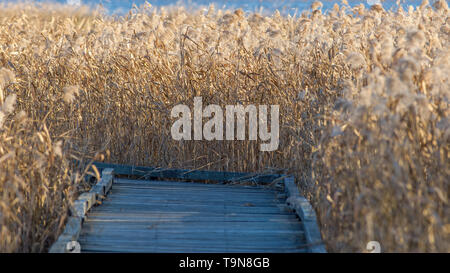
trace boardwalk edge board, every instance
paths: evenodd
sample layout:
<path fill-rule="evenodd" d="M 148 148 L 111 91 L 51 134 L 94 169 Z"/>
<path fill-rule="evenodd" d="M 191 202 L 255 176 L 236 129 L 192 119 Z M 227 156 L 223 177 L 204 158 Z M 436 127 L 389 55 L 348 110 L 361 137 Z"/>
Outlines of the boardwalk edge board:
<path fill-rule="evenodd" d="M 71 252 L 68 248 L 68 244 L 73 241 L 77 241 L 78 237 L 79 237 L 84 219 L 87 213 L 95 204 L 99 200 L 103 199 L 109 191 L 111 189 L 114 178 L 114 170 L 110 168 L 107 168 L 102 171 L 101 179 L 93 186 L 89 192 L 81 194 L 75 202 L 71 211 L 72 216 L 69 217 L 67 222 L 63 231 L 55 242 L 50 248 L 49 253 L 62 253 Z"/>
<path fill-rule="evenodd" d="M 322 240 L 321 235 L 316 219 L 316 215 L 314 210 L 306 198 L 301 195 L 296 184 L 293 176 L 289 176 L 284 178 L 285 190 L 288 196 L 286 203 L 294 210 L 301 220 L 304 227 L 305 235 L 307 242 L 309 246 L 309 252 L 320 253 L 326 253 L 326 250 Z"/>

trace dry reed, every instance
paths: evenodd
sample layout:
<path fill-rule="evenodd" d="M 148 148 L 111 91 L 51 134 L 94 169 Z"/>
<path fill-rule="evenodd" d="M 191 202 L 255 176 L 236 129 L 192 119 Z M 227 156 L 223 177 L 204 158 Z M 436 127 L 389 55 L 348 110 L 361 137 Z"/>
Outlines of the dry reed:
<path fill-rule="evenodd" d="M 352 8 L 344 4 L 323 15 L 317 2 L 312 9 L 294 17 L 282 16 L 277 12 L 270 16 L 210 8 L 206 10 L 186 11 L 182 8 L 154 9 L 147 6 L 132 10 L 124 17 L 114 18 L 82 8 L 53 5 L 36 6 L 28 4 L 0 6 L 0 103 L 0 195 L 1 251 L 44 251 L 59 232 L 77 188 L 79 175 L 68 162 L 71 156 L 88 158 L 98 152 L 109 162 L 158 166 L 256 172 L 271 169 L 285 170 L 298 178 L 299 186 L 315 207 L 328 251 L 364 251 L 367 241 L 379 240 L 383 251 L 416 252 L 450 251 L 449 196 L 449 135 L 450 18 L 446 1 L 437 1 L 432 8 L 427 2 L 417 9 L 388 11 L 378 5 L 366 10 L 363 5 Z M 257 141 L 172 141 L 170 109 L 180 103 L 191 105 L 195 96 L 203 96 L 203 104 L 280 104 L 280 148 L 274 152 L 260 152 Z"/>

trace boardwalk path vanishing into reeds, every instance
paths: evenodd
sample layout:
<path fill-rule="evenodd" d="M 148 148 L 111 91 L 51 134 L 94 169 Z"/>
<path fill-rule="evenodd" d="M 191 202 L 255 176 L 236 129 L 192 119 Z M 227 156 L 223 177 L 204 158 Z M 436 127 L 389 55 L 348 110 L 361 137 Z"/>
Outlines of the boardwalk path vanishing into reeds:
<path fill-rule="evenodd" d="M 102 177 L 90 192 L 82 194 L 75 203 L 74 215 L 69 218 L 64 231 L 49 252 L 71 252 L 76 245 L 84 252 L 259 252 L 283 253 L 288 252 L 326 252 L 316 222 L 315 214 L 307 200 L 300 195 L 292 177 L 273 174 L 256 174 L 204 171 L 174 170 L 163 170 L 154 168 L 95 163 L 96 167 L 102 172 Z M 194 182 L 192 181 L 208 181 L 209 183 Z"/>

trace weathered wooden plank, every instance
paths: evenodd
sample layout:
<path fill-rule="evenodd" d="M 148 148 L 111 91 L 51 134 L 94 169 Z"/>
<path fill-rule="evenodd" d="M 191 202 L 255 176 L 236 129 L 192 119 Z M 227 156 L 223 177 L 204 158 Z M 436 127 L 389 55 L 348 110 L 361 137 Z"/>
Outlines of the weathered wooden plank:
<path fill-rule="evenodd" d="M 250 240 L 253 238 L 264 238 L 266 235 L 268 239 L 276 237 L 300 238 L 304 238 L 304 231 L 300 229 L 287 229 L 283 230 L 267 229 L 260 230 L 238 229 L 214 229 L 210 228 L 198 229 L 192 228 L 184 230 L 180 229 L 167 229 L 167 230 L 148 228 L 150 229 L 144 229 L 139 232 L 133 233 L 128 232 L 122 233 L 122 229 L 95 230 L 93 226 L 87 226 L 89 227 L 85 230 L 84 226 L 80 235 L 79 240 L 85 240 L 89 237 L 103 237 L 107 236 L 113 239 L 123 239 L 128 238 L 132 239 L 136 238 L 143 239 L 150 239 L 155 237 L 168 238 L 178 237 L 183 238 L 201 238 L 204 234 L 205 238 L 215 235 L 219 238 L 226 236 L 230 238 L 235 237 L 249 237 L 245 238 Z"/>
<path fill-rule="evenodd" d="M 125 237 L 127 238 L 113 237 L 114 238 L 103 236 L 102 238 L 91 236 L 79 241 L 82 247 L 85 245 L 93 244 L 114 245 L 130 245 L 146 247 L 157 246 L 177 246 L 198 247 L 207 247 L 209 246 L 227 248 L 227 247 L 240 248 L 247 248 L 252 247 L 261 249 L 274 248 L 292 249 L 309 247 L 294 237 L 285 237 L 281 240 L 265 240 L 259 239 L 247 240 L 240 238 L 234 239 L 230 237 L 215 238 L 211 237 L 207 239 L 199 238 L 167 238 L 163 237 L 137 238 Z"/>
<path fill-rule="evenodd" d="M 121 191 L 117 190 L 112 192 L 114 197 L 108 199 L 117 198 L 141 199 L 156 200 L 183 200 L 187 201 L 192 200 L 204 201 L 217 200 L 217 202 L 230 202 L 234 201 L 239 202 L 244 202 L 247 200 L 258 202 L 275 203 L 284 203 L 286 198 L 278 198 L 274 195 L 270 196 L 260 195 L 249 195 L 244 193 L 236 194 L 227 194 L 213 193 L 209 195 L 206 193 L 201 193 L 175 192 L 150 191 L 132 192 L 127 190 Z"/>
<path fill-rule="evenodd" d="M 207 221 L 218 222 L 222 221 L 227 222 L 263 222 L 265 221 L 270 222 L 295 221 L 299 222 L 298 218 L 291 214 L 284 214 L 280 215 L 276 214 L 258 214 L 248 217 L 237 214 L 233 215 L 229 214 L 211 214 L 207 215 L 191 213 L 191 215 L 183 216 L 178 216 L 174 217 L 167 213 L 163 212 L 159 214 L 154 214 L 153 216 L 136 218 L 134 217 L 126 217 L 125 213 L 119 212 L 117 216 L 112 216 L 92 215 L 88 214 L 87 219 L 89 221 L 121 221 L 125 222 L 127 221 L 132 222 L 134 221 L 139 222 L 156 221 L 160 222 L 164 221 L 173 222 L 202 222 Z M 280 216 L 286 216 L 284 217 L 278 217 Z"/>
<path fill-rule="evenodd" d="M 155 253 L 304 253 L 308 250 L 304 248 L 292 249 L 281 248 L 277 249 L 271 248 L 267 249 L 251 248 L 231 248 L 223 249 L 225 248 L 211 246 L 207 247 L 174 246 L 170 247 L 164 246 L 141 247 L 137 246 L 114 246 L 92 245 L 86 245 L 82 246 L 82 252 L 93 253 L 150 253 L 148 252 Z"/>
<path fill-rule="evenodd" d="M 246 213 L 228 213 L 206 212 L 202 213 L 196 212 L 195 213 L 189 212 L 160 212 L 150 211 L 128 212 L 130 211 L 120 213 L 100 210 L 96 208 L 89 212 L 88 219 L 89 221 L 91 217 L 127 217 L 131 218 L 144 219 L 148 218 L 151 219 L 159 217 L 168 219 L 177 218 L 184 219 L 192 217 L 204 217 L 208 219 L 218 218 L 231 219 L 239 218 L 248 219 L 256 218 L 259 219 L 298 219 L 297 215 L 293 213 L 285 214 L 274 214 L 262 215 L 258 214 Z"/>
<path fill-rule="evenodd" d="M 67 246 L 68 243 L 72 241 L 77 241 L 78 238 L 81 232 L 82 221 L 82 217 L 69 217 L 69 218 L 65 226 L 65 228 L 62 234 L 58 237 L 57 241 L 53 244 L 52 245 L 49 251 L 51 253 L 64 253 L 68 251 Z"/>
<path fill-rule="evenodd" d="M 258 242 L 228 241 L 227 242 L 210 240 L 198 240 L 186 240 L 182 241 L 176 240 L 154 240 L 147 243 L 140 241 L 123 242 L 121 241 L 109 241 L 99 240 L 95 241 L 91 240 L 86 242 L 81 242 L 81 249 L 95 245 L 102 247 L 113 248 L 121 247 L 120 248 L 126 247 L 133 248 L 147 248 L 150 253 L 154 248 L 165 247 L 174 247 L 183 249 L 181 253 L 193 248 L 213 248 L 222 250 L 231 249 L 255 249 L 257 253 L 260 250 L 283 250 L 308 249 L 307 246 L 300 245 L 300 243 L 294 241 L 290 242 L 283 238 L 282 242 L 286 242 L 284 245 L 283 243 L 269 242 L 264 243 Z"/>
<path fill-rule="evenodd" d="M 196 227 L 180 227 L 168 228 L 165 230 L 153 227 L 157 225 L 150 225 L 134 226 L 130 227 L 126 226 L 107 228 L 105 226 L 89 225 L 84 232 L 85 227 L 84 227 L 79 239 L 92 236 L 108 236 L 112 239 L 116 238 L 142 238 L 140 239 L 150 238 L 170 236 L 172 234 L 179 234 L 188 237 L 216 233 L 218 238 L 225 236 L 240 236 L 240 234 L 247 234 L 249 238 L 253 236 L 265 235 L 269 234 L 276 235 L 284 235 L 288 236 L 295 235 L 303 238 L 304 234 L 300 227 L 296 228 L 292 227 L 281 228 L 275 232 L 276 226 L 266 228 L 259 230 L 244 229 L 241 227 L 227 227 L 226 232 L 222 229 L 215 229 L 211 227 L 200 228 Z"/>
<path fill-rule="evenodd" d="M 278 197 L 276 192 L 262 192 L 258 193 L 242 191 L 241 192 L 235 191 L 219 191 L 215 192 L 214 189 L 206 190 L 186 190 L 182 188 L 174 189 L 176 188 L 170 189 L 147 188 L 143 188 L 135 187 L 137 188 L 127 187 L 123 187 L 115 185 L 113 189 L 115 193 L 123 194 L 150 195 L 156 195 L 154 194 L 163 195 L 194 195 L 206 197 L 209 196 L 215 196 L 219 195 L 224 196 L 239 196 L 246 195 L 250 198 L 271 198 Z"/>
<path fill-rule="evenodd" d="M 205 208 L 217 209 L 219 208 L 228 210 L 236 208 L 239 210 L 246 208 L 250 210 L 261 210 L 266 208 L 269 210 L 273 210 L 277 208 L 281 209 L 284 208 L 289 208 L 286 204 L 278 202 L 257 202 L 251 203 L 252 199 L 242 199 L 242 201 L 236 200 L 230 200 L 227 202 L 207 202 L 207 200 L 188 200 L 184 201 L 181 206 L 179 203 L 183 201 L 177 202 L 173 199 L 165 201 L 163 200 L 154 200 L 146 198 L 136 198 L 132 199 L 120 198 L 109 198 L 105 204 L 106 205 L 118 205 L 136 205 L 136 207 L 148 206 L 157 207 L 179 207 L 184 209 L 187 208 Z"/>
<path fill-rule="evenodd" d="M 152 177 L 159 178 L 172 178 L 190 180 L 196 180 L 201 181 L 208 180 L 224 182 L 243 181 L 248 181 L 256 183 L 270 183 L 281 176 L 277 174 L 260 174 L 237 172 L 226 172 L 212 171 L 192 170 L 170 169 L 165 169 L 150 167 L 134 166 L 96 162 L 92 164 L 94 165 L 99 169 L 113 168 L 116 174 L 138 176 L 148 179 Z"/>
<path fill-rule="evenodd" d="M 171 222 L 175 221 L 180 222 L 180 221 L 185 222 L 275 222 L 294 221 L 298 221 L 298 219 L 291 215 L 282 215 L 283 217 L 268 217 L 267 215 L 259 216 L 236 216 L 232 217 L 228 216 L 205 216 L 201 215 L 169 217 L 164 214 L 155 215 L 151 216 L 139 216 L 131 217 L 127 215 L 106 215 L 98 214 L 94 215 L 89 213 L 89 221 L 120 221 L 127 222 L 125 221 L 134 222 L 132 221 L 141 222 L 150 222 L 148 221 L 157 222 Z"/>
<path fill-rule="evenodd" d="M 272 198 L 277 196 L 278 192 L 262 192 L 256 193 L 258 192 L 242 191 L 214 191 L 214 189 L 210 189 L 206 190 L 202 189 L 195 190 L 197 189 L 172 188 L 171 189 L 163 188 L 155 188 L 133 187 L 126 187 L 114 185 L 115 189 L 117 187 L 117 192 L 133 194 L 152 194 L 156 193 L 173 195 L 176 194 L 189 194 L 206 195 L 210 194 L 217 195 L 219 194 L 224 195 L 240 195 L 244 194 L 255 197 L 263 197 Z"/>
<path fill-rule="evenodd" d="M 93 236 L 89 237 L 85 237 L 83 240 L 79 240 L 81 247 L 91 244 L 106 245 L 126 245 L 157 246 L 181 246 L 196 247 L 194 246 L 205 247 L 210 246 L 227 248 L 228 247 L 238 248 L 241 247 L 253 247 L 261 249 L 268 248 L 283 248 L 285 249 L 292 248 L 309 247 L 303 244 L 304 238 L 298 236 L 293 238 L 289 237 L 270 237 L 266 239 L 261 237 L 248 240 L 241 236 L 235 238 L 217 237 L 210 237 L 206 236 L 203 238 L 199 237 L 187 238 L 172 238 L 168 237 L 163 239 L 157 237 L 155 238 L 141 238 L 137 239 L 133 238 L 115 238 Z"/>
<path fill-rule="evenodd" d="M 138 246 L 151 248 L 156 246 L 167 247 L 173 246 L 189 248 L 192 247 L 219 247 L 224 249 L 235 248 L 246 248 L 269 249 L 286 249 L 307 248 L 308 246 L 302 244 L 302 240 L 293 240 L 289 238 L 275 238 L 272 240 L 257 239 L 250 241 L 244 241 L 242 237 L 231 240 L 224 241 L 224 238 L 185 238 L 181 239 L 175 238 L 164 239 L 164 240 L 157 238 L 151 238 L 146 241 L 140 240 L 111 240 L 104 237 L 100 239 L 96 238 L 89 238 L 85 241 L 79 241 L 82 248 L 86 246 L 95 244 L 97 245 L 112 246 L 110 245 L 119 246 Z"/>
<path fill-rule="evenodd" d="M 113 192 L 112 190 L 113 196 L 107 200 L 112 200 L 113 198 L 124 199 L 128 198 L 129 199 L 137 199 L 160 200 L 183 200 L 187 202 L 192 200 L 203 201 L 207 202 L 213 200 L 224 203 L 225 202 L 244 202 L 247 200 L 256 202 L 263 202 L 271 204 L 276 203 L 285 203 L 286 198 L 280 198 L 275 195 L 249 195 L 245 193 L 234 194 L 230 193 L 230 194 L 213 193 L 209 195 L 205 193 L 173 192 L 151 191 L 138 191 L 134 192 L 126 190 L 122 191 L 116 189 Z"/>
<path fill-rule="evenodd" d="M 114 222 L 114 224 L 109 224 L 109 222 L 99 221 L 86 221 L 85 225 L 87 230 L 88 229 L 94 230 L 99 228 L 102 233 L 108 230 L 138 230 L 142 229 L 142 232 L 146 232 L 149 230 L 191 230 L 223 230 L 225 228 L 229 230 L 234 230 L 238 231 L 243 230 L 269 230 L 273 229 L 282 230 L 302 230 L 299 222 L 290 221 L 286 222 L 264 222 L 263 224 L 260 222 L 223 222 L 219 223 L 211 222 L 162 222 L 158 223 L 146 222 Z"/>
<path fill-rule="evenodd" d="M 260 244 L 272 243 L 281 244 L 285 243 L 286 246 L 290 246 L 292 241 L 296 243 L 291 245 L 293 246 L 305 243 L 304 238 L 304 233 L 298 231 L 284 232 L 261 232 L 253 233 L 249 230 L 244 232 L 227 232 L 209 231 L 188 233 L 180 232 L 159 232 L 155 231 L 135 234 L 127 233 L 122 234 L 118 233 L 110 233 L 98 234 L 90 233 L 82 234 L 79 239 L 79 242 L 102 241 L 131 242 L 137 241 L 149 244 L 156 244 L 156 241 L 166 240 L 191 241 L 220 241 L 224 243 L 229 242 L 241 242 Z M 287 240 L 287 242 L 283 242 L 283 240 Z"/>
<path fill-rule="evenodd" d="M 218 204 L 222 204 L 224 203 L 232 205 L 259 206 L 275 206 L 278 204 L 283 204 L 286 199 L 265 198 L 267 197 L 255 198 L 249 197 L 245 195 L 235 196 L 230 195 L 226 196 L 219 195 L 209 198 L 205 198 L 201 196 L 193 195 L 146 195 L 122 194 L 118 193 L 114 195 L 114 200 L 122 200 L 120 201 L 132 200 L 146 202 L 154 202 L 165 203 L 169 202 L 184 203 L 189 203 Z M 107 200 L 112 200 L 112 198 L 107 198 Z"/>
<path fill-rule="evenodd" d="M 270 214 L 291 213 L 291 210 L 285 205 L 279 205 L 279 207 L 253 207 L 249 206 L 205 205 L 192 205 L 186 204 L 182 206 L 175 204 L 165 203 L 167 204 L 150 204 L 134 203 L 130 201 L 121 202 L 119 201 L 109 200 L 111 201 L 105 202 L 101 205 L 102 209 L 101 211 L 130 212 L 155 211 L 163 213 L 166 212 L 190 212 L 194 213 L 199 212 L 207 212 L 230 213 L 243 213 L 266 214 Z"/>
<path fill-rule="evenodd" d="M 149 241 L 142 241 L 138 240 L 130 241 L 108 240 L 95 240 L 91 239 L 85 242 L 80 242 L 82 247 L 95 244 L 106 246 L 113 246 L 146 247 L 150 248 L 159 246 L 170 247 L 170 246 L 177 247 L 185 246 L 186 248 L 199 247 L 205 248 L 208 247 L 212 247 L 226 249 L 242 248 L 267 249 L 292 249 L 307 248 L 307 246 L 303 246 L 299 247 L 300 243 L 293 240 L 284 239 L 281 241 L 246 241 L 240 240 L 228 241 L 212 240 L 192 239 L 185 239 L 181 240 L 175 239 L 166 239 L 154 238 Z"/>
<path fill-rule="evenodd" d="M 201 210 L 195 210 L 184 209 L 180 210 L 172 209 L 166 210 L 160 209 L 155 211 L 162 214 L 179 213 L 189 213 L 193 214 L 204 213 L 212 212 L 212 213 L 225 215 L 228 214 L 238 214 L 243 213 L 248 214 L 248 211 L 240 211 L 236 212 L 230 211 L 221 211 L 217 210 L 213 211 Z M 146 208 L 140 208 L 136 209 L 132 207 L 128 208 L 116 207 L 111 207 L 103 212 L 124 213 L 138 213 L 143 212 L 147 210 Z M 260 216 L 286 215 L 292 215 L 292 211 L 254 211 L 250 213 Z"/>
<path fill-rule="evenodd" d="M 286 202 L 298 215 L 302 221 L 303 227 L 305 232 L 305 236 L 311 252 L 315 252 L 324 253 L 326 252 L 316 220 L 316 215 L 313 209 L 310 204 L 300 193 L 295 183 L 294 177 L 291 176 L 284 178 L 285 188 L 289 197 Z"/>
<path fill-rule="evenodd" d="M 231 184 L 208 183 L 192 182 L 177 181 L 169 180 L 137 180 L 121 178 L 116 178 L 114 182 L 115 185 L 125 186 L 140 187 L 159 187 L 177 188 L 181 187 L 189 189 L 198 189 L 198 188 L 206 190 L 212 189 L 220 191 L 221 190 L 227 190 L 246 191 L 248 190 L 253 192 L 270 191 L 279 191 L 272 187 L 265 185 L 255 185 L 247 186 L 249 185 Z"/>
<path fill-rule="evenodd" d="M 135 235 L 138 236 L 173 234 L 181 234 L 188 235 L 216 233 L 220 235 L 227 234 L 231 235 L 236 234 L 248 234 L 252 236 L 265 235 L 300 235 L 305 233 L 301 226 L 297 226 L 285 227 L 277 229 L 272 227 L 266 227 L 262 225 L 257 229 L 253 229 L 242 227 L 223 226 L 217 225 L 216 227 L 210 226 L 201 227 L 197 226 L 184 225 L 161 228 L 158 223 L 136 226 L 131 226 L 129 230 L 133 230 L 133 233 L 127 232 L 123 234 L 120 231 L 127 230 L 128 226 L 122 226 L 93 224 L 83 225 L 80 235 L 80 237 L 85 236 L 111 234 L 115 236 L 127 236 L 127 234 L 131 236 Z M 134 233 L 139 228 L 138 232 Z"/>
<path fill-rule="evenodd" d="M 225 190 L 210 188 L 181 187 L 156 187 L 134 186 L 125 186 L 114 184 L 114 187 L 118 189 L 118 192 L 122 190 L 126 192 L 135 193 L 143 192 L 144 193 L 152 191 L 171 194 L 174 194 L 174 192 L 185 193 L 194 194 L 192 193 L 203 194 L 247 194 L 251 196 L 262 196 L 271 197 L 276 196 L 280 192 L 270 191 L 260 191 L 234 190 Z"/>
<path fill-rule="evenodd" d="M 126 203 L 130 204 L 135 203 L 144 203 L 148 205 L 160 205 L 164 204 L 169 203 L 173 205 L 188 206 L 212 206 L 210 207 L 219 206 L 226 206 L 227 208 L 240 207 L 255 207 L 262 208 L 267 207 L 272 208 L 278 204 L 281 206 L 285 204 L 271 200 L 263 200 L 259 201 L 251 199 L 227 199 L 216 202 L 214 200 L 209 200 L 190 198 L 185 200 L 182 198 L 169 198 L 165 199 L 161 198 L 149 198 L 135 197 L 133 198 L 129 196 L 123 197 L 122 195 L 121 197 L 115 196 L 113 201 L 111 198 L 111 204 L 122 203 Z M 134 200 L 132 202 L 128 200 Z"/>
<path fill-rule="evenodd" d="M 200 237 L 204 234 L 216 233 L 218 238 L 224 238 L 234 236 L 243 236 L 240 234 L 248 234 L 247 237 L 270 236 L 271 233 L 274 236 L 294 238 L 290 236 L 296 236 L 296 238 L 304 240 L 301 242 L 305 244 L 305 235 L 297 230 L 281 230 L 278 232 L 273 232 L 269 229 L 265 230 L 259 230 L 252 233 L 251 230 L 245 230 L 233 229 L 227 230 L 226 235 L 222 232 L 216 231 L 210 228 L 208 229 L 202 229 L 198 230 L 192 229 L 183 230 L 179 229 L 169 230 L 148 231 L 142 232 L 138 230 L 134 229 L 129 230 L 125 229 L 119 229 L 107 230 L 100 232 L 88 231 L 81 233 L 79 240 L 89 240 L 90 237 L 103 237 L 108 236 L 111 240 L 120 239 L 132 239 L 134 238 L 142 240 L 150 240 L 157 237 L 164 238 L 168 237 L 169 238 L 173 235 L 178 234 L 187 238 L 190 237 Z"/>

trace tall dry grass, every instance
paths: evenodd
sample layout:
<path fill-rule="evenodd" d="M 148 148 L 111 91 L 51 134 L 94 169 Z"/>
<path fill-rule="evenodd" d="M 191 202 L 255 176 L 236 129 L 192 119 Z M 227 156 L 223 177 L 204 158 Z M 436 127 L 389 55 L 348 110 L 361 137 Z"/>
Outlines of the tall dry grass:
<path fill-rule="evenodd" d="M 60 229 L 78 183 L 77 172 L 67 163 L 70 155 L 86 158 L 100 151 L 108 162 L 187 168 L 261 172 L 270 169 L 287 170 L 298 178 L 299 186 L 315 207 L 328 251 L 364 251 L 367 241 L 379 240 L 383 251 L 450 251 L 449 196 L 449 87 L 450 27 L 449 10 L 445 1 L 439 1 L 432 7 L 426 2 L 418 9 L 387 11 L 380 6 L 351 8 L 344 4 L 323 15 L 319 4 L 297 16 L 285 17 L 276 12 L 271 16 L 225 10 L 154 9 L 147 6 L 131 10 L 127 16 L 114 18 L 82 8 L 62 6 L 5 5 L 0 8 L 0 62 L 5 79 L 14 76 L 13 81 L 2 85 L 2 102 L 7 98 L 17 98 L 15 109 L 2 106 L 5 123 L 1 129 L 0 160 L 2 251 L 43 251 Z M 260 152 L 257 141 L 172 141 L 170 133 L 172 107 L 181 103 L 192 105 L 194 96 L 203 96 L 203 104 L 280 104 L 280 148 L 274 152 Z M 18 122 L 15 116 L 25 110 L 27 121 Z"/>

